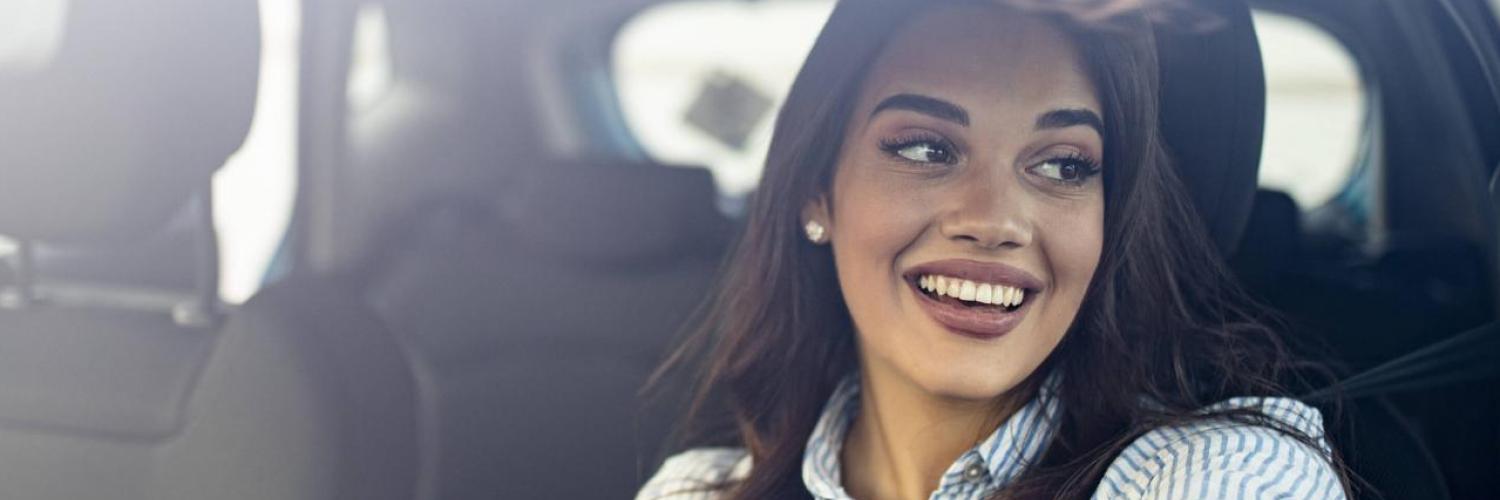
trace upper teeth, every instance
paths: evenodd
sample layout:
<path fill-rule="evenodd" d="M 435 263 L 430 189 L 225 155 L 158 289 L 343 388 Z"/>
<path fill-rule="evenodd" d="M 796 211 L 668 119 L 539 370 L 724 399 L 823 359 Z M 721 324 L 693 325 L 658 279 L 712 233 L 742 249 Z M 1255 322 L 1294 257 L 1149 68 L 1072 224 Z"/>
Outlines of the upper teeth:
<path fill-rule="evenodd" d="M 924 275 L 919 278 L 919 287 L 923 290 L 942 296 L 952 297 L 965 301 L 1004 306 L 1008 307 L 1020 305 L 1024 301 L 1025 289 L 996 284 L 982 283 L 950 277 L 935 275 Z"/>

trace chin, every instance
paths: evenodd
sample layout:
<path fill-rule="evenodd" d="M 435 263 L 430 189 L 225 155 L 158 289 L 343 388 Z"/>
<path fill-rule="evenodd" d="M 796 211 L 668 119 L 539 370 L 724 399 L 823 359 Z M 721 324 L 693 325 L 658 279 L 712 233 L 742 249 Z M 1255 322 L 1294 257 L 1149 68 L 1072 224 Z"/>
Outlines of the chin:
<path fill-rule="evenodd" d="M 931 374 L 919 382 L 927 392 L 942 398 L 972 401 L 980 401 L 994 399 L 1012 390 L 1025 379 L 1025 374 L 1013 375 L 991 368 L 986 372 L 971 370 L 954 370 L 939 374 Z"/>
<path fill-rule="evenodd" d="M 896 362 L 909 380 L 929 394 L 948 399 L 976 401 L 994 399 L 1006 394 L 1025 382 L 1042 363 L 1046 353 L 1032 354 L 1014 341 L 1022 339 L 1021 335 L 999 340 L 1010 341 L 977 349 L 971 342 L 937 343 L 940 347 Z M 1031 332 L 1017 331 L 1012 334 L 1023 334 Z"/>

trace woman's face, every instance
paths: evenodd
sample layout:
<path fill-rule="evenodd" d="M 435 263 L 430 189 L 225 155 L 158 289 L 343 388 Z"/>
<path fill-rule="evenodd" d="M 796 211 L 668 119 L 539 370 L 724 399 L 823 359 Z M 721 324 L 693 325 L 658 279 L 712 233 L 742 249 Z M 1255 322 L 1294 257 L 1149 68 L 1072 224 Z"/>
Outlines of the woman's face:
<path fill-rule="evenodd" d="M 917 17 L 898 32 L 872 67 L 849 122 L 829 193 L 808 206 L 803 215 L 826 226 L 840 285 L 857 331 L 860 360 L 867 376 L 908 383 L 939 397 L 988 400 L 1006 392 L 1031 375 L 1057 345 L 1074 320 L 1100 257 L 1103 235 L 1104 196 L 1098 161 L 1103 155 L 1101 109 L 1094 88 L 1081 66 L 1076 47 L 1063 32 L 1036 18 L 984 6 L 952 6 Z"/>

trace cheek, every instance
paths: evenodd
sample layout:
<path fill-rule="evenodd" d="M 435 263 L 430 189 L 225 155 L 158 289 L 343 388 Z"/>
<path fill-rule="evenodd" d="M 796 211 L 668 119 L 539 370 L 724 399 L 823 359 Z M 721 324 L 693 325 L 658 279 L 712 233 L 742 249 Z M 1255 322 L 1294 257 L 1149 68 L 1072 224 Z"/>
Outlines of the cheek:
<path fill-rule="evenodd" d="M 897 263 L 900 257 L 923 233 L 930 218 L 930 204 L 921 199 L 910 186 L 872 172 L 873 168 L 862 169 L 859 163 L 840 164 L 831 187 L 831 242 L 838 282 L 854 326 L 862 335 L 875 334 L 903 321 L 901 314 L 901 296 L 906 286 L 900 275 Z"/>
<path fill-rule="evenodd" d="M 1075 311 L 1092 279 L 1101 257 L 1104 237 L 1104 212 L 1102 200 L 1096 198 L 1085 205 L 1049 214 L 1046 220 L 1039 221 L 1046 229 L 1045 251 L 1054 282 L 1060 294 L 1059 299 L 1069 304 Z"/>
<path fill-rule="evenodd" d="M 854 273 L 878 272 L 886 277 L 895 277 L 895 257 L 919 237 L 925 228 L 930 217 L 926 212 L 930 205 L 916 196 L 910 186 L 862 172 L 857 165 L 848 165 L 836 176 L 832 190 L 832 235 L 837 264 L 841 274 L 847 271 Z"/>

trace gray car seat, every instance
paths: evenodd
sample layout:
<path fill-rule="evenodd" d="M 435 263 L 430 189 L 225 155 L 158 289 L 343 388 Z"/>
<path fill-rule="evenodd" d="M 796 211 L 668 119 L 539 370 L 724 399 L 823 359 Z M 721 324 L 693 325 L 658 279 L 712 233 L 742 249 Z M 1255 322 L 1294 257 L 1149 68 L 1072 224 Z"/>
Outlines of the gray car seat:
<path fill-rule="evenodd" d="M 558 91 L 530 87 L 553 55 L 534 52 L 536 26 L 553 20 L 517 15 L 508 2 L 380 1 L 389 26 L 391 81 L 388 91 L 363 105 L 348 105 L 341 81 L 305 92 L 304 124 L 326 120 L 303 151 L 320 151 L 303 168 L 338 176 L 336 182 L 302 187 L 324 195 L 305 207 L 290 277 L 248 302 L 230 322 L 293 354 L 313 350 L 310 338 L 339 338 L 331 343 L 384 340 L 400 347 L 400 357 L 387 365 L 410 373 L 416 391 L 411 402 L 390 404 L 415 413 L 414 449 L 390 457 L 411 463 L 416 498 L 619 498 L 629 496 L 644 477 L 668 425 L 640 410 L 636 393 L 711 282 L 727 238 L 728 224 L 715 210 L 715 190 L 707 171 L 621 161 L 552 162 L 547 120 L 567 114 L 536 103 L 535 94 Z M 337 31 L 352 2 L 317 3 L 325 18 L 308 26 Z M 298 308 L 311 296 L 346 297 L 340 310 Z M 315 57 L 303 61 L 312 76 L 318 67 L 348 68 L 348 60 Z M 363 412 L 366 424 L 390 421 L 394 410 Z M 327 313 L 364 319 L 348 325 L 320 322 Z"/>
<path fill-rule="evenodd" d="M 410 370 L 415 398 L 388 397 L 358 420 L 395 430 L 415 410 L 414 449 L 384 448 L 391 462 L 412 462 L 417 498 L 619 498 L 638 488 L 670 430 L 677 408 L 671 404 L 647 405 L 636 395 L 709 288 L 730 236 L 729 222 L 716 212 L 714 183 L 706 170 L 646 164 L 568 162 L 546 164 L 512 197 L 454 197 L 428 205 L 392 226 L 369 265 L 355 272 L 318 276 L 296 275 L 263 291 L 236 314 L 230 328 L 244 327 L 247 338 L 316 360 L 346 340 L 389 342 L 401 351 L 361 360 L 351 355 L 325 362 Z M 306 374 L 306 381 L 327 384 L 337 370 Z M 345 403 L 325 393 L 329 409 Z M 314 306 L 306 302 L 322 297 L 327 302 Z"/>
<path fill-rule="evenodd" d="M 36 70 L 0 72 L 0 234 L 20 242 L 23 250 L 0 288 L 0 485 L 0 498 L 33 500 L 253 498 L 247 490 L 202 483 L 211 479 L 177 466 L 239 465 L 219 448 L 196 445 L 196 419 L 208 413 L 199 404 L 199 373 L 217 345 L 212 304 L 188 295 L 150 296 L 116 281 L 108 289 L 51 280 L 26 259 L 38 249 L 105 249 L 135 244 L 159 232 L 174 216 L 193 213 L 195 195 L 201 206 L 211 175 L 244 140 L 255 103 L 260 43 L 256 3 L 252 0 L 199 1 L 195 0 L 76 0 L 68 4 L 56 56 Z M 206 259 L 202 292 L 212 292 L 212 259 Z M 256 478 L 250 469 L 237 471 L 245 484 L 274 477 Z M 256 436 L 240 436 L 238 443 L 252 442 Z"/>
<path fill-rule="evenodd" d="M 434 210 L 420 225 L 424 231 L 388 257 L 366 292 L 378 314 L 410 348 L 423 391 L 424 429 L 432 430 L 423 457 L 431 466 L 432 498 L 472 498 L 489 494 L 504 498 L 614 498 L 637 488 L 675 413 L 648 411 L 636 394 L 709 289 L 728 240 L 729 224 L 715 210 L 713 185 L 707 170 L 631 164 L 551 164 L 519 198 L 513 209 L 484 209 L 482 204 Z"/>

